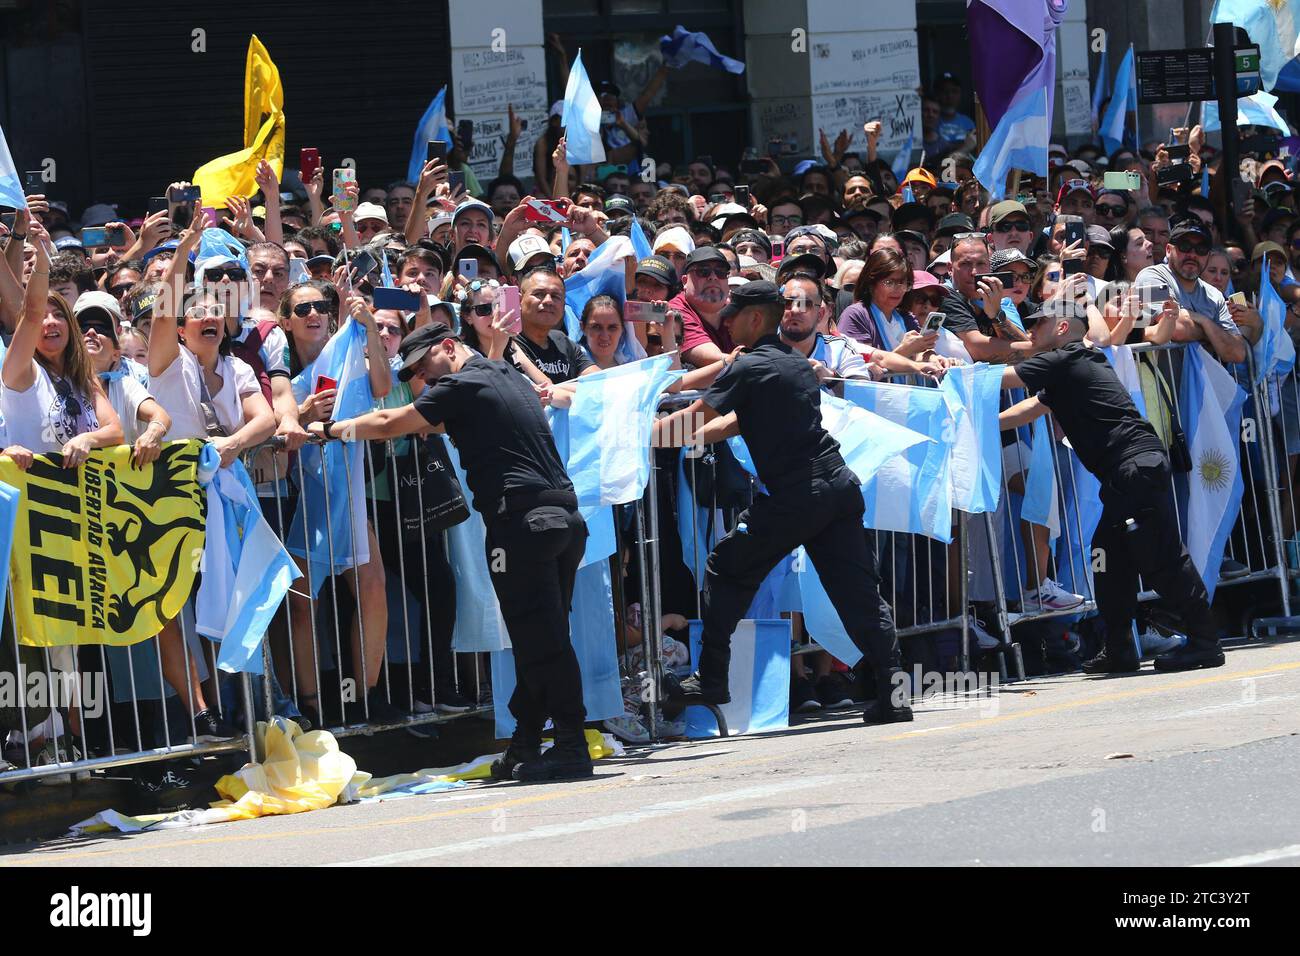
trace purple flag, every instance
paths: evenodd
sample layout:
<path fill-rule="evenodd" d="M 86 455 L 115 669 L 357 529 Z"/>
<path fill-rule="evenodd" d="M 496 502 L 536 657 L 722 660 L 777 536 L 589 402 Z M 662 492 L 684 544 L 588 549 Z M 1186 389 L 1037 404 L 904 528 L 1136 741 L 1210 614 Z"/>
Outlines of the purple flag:
<path fill-rule="evenodd" d="M 973 83 L 990 127 L 995 127 L 1015 99 L 1027 80 L 1048 54 L 1048 40 L 1064 17 L 1069 0 L 967 0 L 967 23 L 971 49 L 976 52 L 973 65 Z"/>

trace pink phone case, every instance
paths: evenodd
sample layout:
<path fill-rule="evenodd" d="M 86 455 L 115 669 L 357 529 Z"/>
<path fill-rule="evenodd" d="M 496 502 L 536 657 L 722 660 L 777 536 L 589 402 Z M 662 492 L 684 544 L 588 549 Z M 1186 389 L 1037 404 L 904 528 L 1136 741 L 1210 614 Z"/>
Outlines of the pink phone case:
<path fill-rule="evenodd" d="M 518 335 L 522 330 L 522 319 L 520 309 L 520 294 L 518 286 L 501 286 L 496 301 L 498 314 L 506 314 L 513 311 L 514 315 L 508 328 L 512 335 Z"/>

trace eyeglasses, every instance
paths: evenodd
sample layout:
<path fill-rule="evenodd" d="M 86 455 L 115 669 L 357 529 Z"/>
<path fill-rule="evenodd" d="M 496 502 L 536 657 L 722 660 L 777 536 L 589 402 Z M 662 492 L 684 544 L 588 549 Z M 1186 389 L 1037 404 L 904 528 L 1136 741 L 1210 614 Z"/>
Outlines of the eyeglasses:
<path fill-rule="evenodd" d="M 880 284 L 889 289 L 905 289 L 910 288 L 911 284 L 905 279 L 885 278 L 880 280 Z"/>
<path fill-rule="evenodd" d="M 318 314 L 322 315 L 326 315 L 330 314 L 330 304 L 326 299 L 302 302 L 298 303 L 293 306 L 293 311 L 294 315 L 301 318 L 305 318 L 314 311 Z"/>
<path fill-rule="evenodd" d="M 1014 285 L 1028 285 L 1031 281 L 1031 274 L 1027 271 L 1013 271 L 1014 281 Z"/>
<path fill-rule="evenodd" d="M 473 306 L 473 314 L 480 317 L 486 317 L 491 315 L 494 308 L 493 303 L 480 303 Z"/>
<path fill-rule="evenodd" d="M 1032 228 L 1028 221 L 1022 220 L 1015 220 L 1007 221 L 1003 220 L 994 226 L 994 230 L 999 233 L 1005 234 L 1013 231 L 1020 232 L 1030 232 Z"/>
<path fill-rule="evenodd" d="M 1095 207 L 1095 211 L 1098 215 L 1115 218 L 1121 218 L 1126 214 L 1127 206 L 1108 203 L 1098 203 Z"/>
<path fill-rule="evenodd" d="M 1193 254 L 1199 256 L 1208 256 L 1211 247 L 1208 243 L 1185 240 L 1180 240 L 1174 243 L 1174 247 L 1181 253 L 1188 254 Z"/>
<path fill-rule="evenodd" d="M 79 418 L 82 413 L 82 409 L 73 392 L 71 384 L 65 379 L 60 378 L 53 381 L 56 393 L 62 404 L 65 413 L 72 418 Z"/>
<path fill-rule="evenodd" d="M 960 241 L 969 240 L 978 240 L 987 244 L 988 238 L 988 233 L 976 231 L 974 232 L 965 232 L 954 234 L 953 239 L 955 244 Z"/>
<path fill-rule="evenodd" d="M 780 215 L 771 215 L 770 221 L 773 226 L 781 225 L 790 226 L 800 226 L 803 222 L 803 217 L 799 215 L 784 216 Z"/>
<path fill-rule="evenodd" d="M 707 266 L 699 267 L 693 267 L 688 270 L 688 274 L 703 278 L 726 279 L 730 274 L 730 267 L 720 265 L 711 268 Z"/>
<path fill-rule="evenodd" d="M 194 305 L 186 309 L 185 316 L 188 319 L 221 318 L 225 317 L 225 308 L 223 304 L 216 303 L 205 305 Z"/>

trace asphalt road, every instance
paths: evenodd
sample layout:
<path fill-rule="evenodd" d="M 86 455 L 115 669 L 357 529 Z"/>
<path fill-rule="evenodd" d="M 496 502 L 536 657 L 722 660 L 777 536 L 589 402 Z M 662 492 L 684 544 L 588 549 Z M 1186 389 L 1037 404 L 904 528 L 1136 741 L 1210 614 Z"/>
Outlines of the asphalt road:
<path fill-rule="evenodd" d="M 1050 678 L 1002 687 L 992 699 L 927 701 L 912 724 L 865 728 L 854 710 L 822 715 L 782 733 L 635 749 L 624 758 L 601 761 L 591 781 L 541 786 L 483 785 L 456 792 L 187 830 L 55 841 L 0 850 L 0 865 L 209 866 L 263 864 L 320 865 L 830 865 L 834 864 L 985 865 L 1299 865 L 1300 848 L 1300 642 L 1230 649 L 1226 667 L 1189 674 Z"/>

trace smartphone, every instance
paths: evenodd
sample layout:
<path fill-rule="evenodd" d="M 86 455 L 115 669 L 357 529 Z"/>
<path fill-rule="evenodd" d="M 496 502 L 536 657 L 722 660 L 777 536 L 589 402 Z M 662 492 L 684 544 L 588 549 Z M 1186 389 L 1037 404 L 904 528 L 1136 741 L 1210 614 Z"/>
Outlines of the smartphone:
<path fill-rule="evenodd" d="M 616 114 L 612 111 L 604 110 L 601 114 L 601 126 L 613 126 L 616 122 Z"/>
<path fill-rule="evenodd" d="M 461 142 L 461 146 L 467 153 L 471 150 L 473 143 L 474 128 L 472 120 L 465 119 L 459 122 L 457 128 L 457 135 Z"/>
<path fill-rule="evenodd" d="M 1169 145 L 1164 148 L 1168 155 L 1170 161 L 1177 161 L 1189 159 L 1190 153 L 1190 144 L 1179 144 L 1177 145 Z"/>
<path fill-rule="evenodd" d="M 1191 165 L 1186 162 L 1180 162 L 1172 166 L 1163 168 L 1157 171 L 1157 186 L 1170 186 L 1190 182 L 1193 178 Z"/>
<path fill-rule="evenodd" d="M 215 207 L 206 206 L 201 208 L 204 215 L 204 228 L 216 228 L 219 221 L 217 211 Z"/>
<path fill-rule="evenodd" d="M 743 185 L 738 185 L 734 187 L 734 201 L 746 208 L 749 208 L 751 203 L 750 190 L 749 186 Z"/>
<path fill-rule="evenodd" d="M 44 193 L 43 175 L 41 170 L 35 171 L 26 171 L 24 177 L 24 195 L 27 196 L 40 194 Z"/>
<path fill-rule="evenodd" d="M 924 325 L 924 330 L 927 332 L 939 330 L 946 318 L 946 314 L 942 312 L 930 312 L 928 315 Z"/>
<path fill-rule="evenodd" d="M 499 316 L 513 311 L 514 315 L 508 327 L 509 334 L 518 335 L 522 330 L 522 319 L 520 307 L 520 291 L 517 286 L 506 285 L 499 288 L 495 301 L 496 311 Z"/>
<path fill-rule="evenodd" d="M 447 144 L 441 140 L 433 140 L 427 142 L 426 155 L 426 163 L 436 160 L 441 163 L 445 164 L 447 156 Z"/>
<path fill-rule="evenodd" d="M 625 303 L 623 316 L 626 321 L 636 321 L 662 323 L 666 320 L 667 303 L 643 302 L 635 300 L 629 300 Z"/>
<path fill-rule="evenodd" d="M 464 171 L 449 171 L 448 178 L 448 183 L 451 190 L 454 194 L 458 189 L 463 191 L 466 187 L 466 180 Z"/>
<path fill-rule="evenodd" d="M 289 270 L 289 283 L 293 285 L 311 278 L 307 265 L 307 260 L 291 256 Z"/>
<path fill-rule="evenodd" d="M 148 199 L 147 214 L 152 215 L 164 210 L 168 209 L 168 200 L 166 196 L 158 196 Z"/>
<path fill-rule="evenodd" d="M 996 279 L 1000 281 L 1005 291 L 1008 290 L 1014 285 L 1015 275 L 1012 271 L 1003 271 L 984 274 L 977 274 L 974 279 L 978 280 Z"/>
<path fill-rule="evenodd" d="M 84 227 L 81 232 L 81 239 L 83 246 L 89 249 L 108 245 L 106 234 L 106 229 L 103 227 Z"/>
<path fill-rule="evenodd" d="M 1067 276 L 1084 272 L 1085 261 L 1081 259 L 1072 259 L 1066 260 L 1062 263 L 1063 274 Z"/>
<path fill-rule="evenodd" d="M 768 168 L 766 163 L 759 159 L 743 159 L 740 164 L 740 171 L 743 176 L 756 176 L 765 174 Z"/>
<path fill-rule="evenodd" d="M 724 203 L 728 201 L 727 196 L 722 193 L 714 193 L 709 195 L 709 203 L 715 205 Z"/>
<path fill-rule="evenodd" d="M 1131 171 L 1121 172 L 1110 171 L 1105 173 L 1103 177 L 1103 188 L 1126 191 L 1137 191 L 1141 185 L 1141 178 L 1139 173 Z"/>
<path fill-rule="evenodd" d="M 474 258 L 468 259 L 460 259 L 458 262 L 458 274 L 472 280 L 478 278 L 478 260 Z"/>
<path fill-rule="evenodd" d="M 1086 226 L 1080 217 L 1074 216 L 1062 216 L 1057 220 L 1066 223 L 1062 240 L 1063 245 L 1069 245 L 1073 243 L 1086 241 Z"/>
<path fill-rule="evenodd" d="M 126 231 L 124 224 L 106 228 L 107 244 L 116 248 L 120 248 L 126 246 Z"/>
<path fill-rule="evenodd" d="M 421 294 L 408 291 L 404 289 L 380 287 L 373 290 L 372 295 L 374 308 L 404 312 L 414 312 L 419 310 L 421 301 Z"/>
<path fill-rule="evenodd" d="M 771 240 L 772 253 L 770 262 L 777 262 L 784 257 L 784 237 L 773 237 Z"/>
<path fill-rule="evenodd" d="M 779 138 L 774 138 L 768 141 L 768 155 L 774 159 L 779 158 L 783 150 L 783 140 Z"/>
<path fill-rule="evenodd" d="M 201 199 L 201 188 L 196 186 L 192 186 L 169 192 L 170 220 L 177 229 L 188 229 L 194 217 L 194 211 Z"/>
<path fill-rule="evenodd" d="M 345 184 L 356 182 L 356 173 L 355 169 L 345 167 L 333 169 L 333 201 L 335 209 L 339 211 L 356 211 L 356 200 L 345 193 Z"/>
<path fill-rule="evenodd" d="M 314 388 L 314 393 L 319 393 L 327 389 L 336 389 L 338 384 L 336 379 L 323 375 L 317 375 Z"/>
<path fill-rule="evenodd" d="M 303 184 L 309 184 L 321 165 L 319 149 L 315 147 L 305 147 L 300 150 L 300 176 Z"/>
<path fill-rule="evenodd" d="M 1229 297 L 1228 301 L 1231 303 L 1235 303 L 1244 306 L 1248 305 L 1246 294 L 1243 292 L 1238 292 Z"/>
<path fill-rule="evenodd" d="M 525 220 L 529 222 L 549 223 L 567 221 L 567 207 L 563 200 L 543 200 L 531 199 L 526 203 L 525 214 Z"/>
<path fill-rule="evenodd" d="M 364 279 L 379 265 L 373 255 L 368 251 L 362 250 L 353 257 L 349 264 L 353 284 L 357 283 Z"/>

